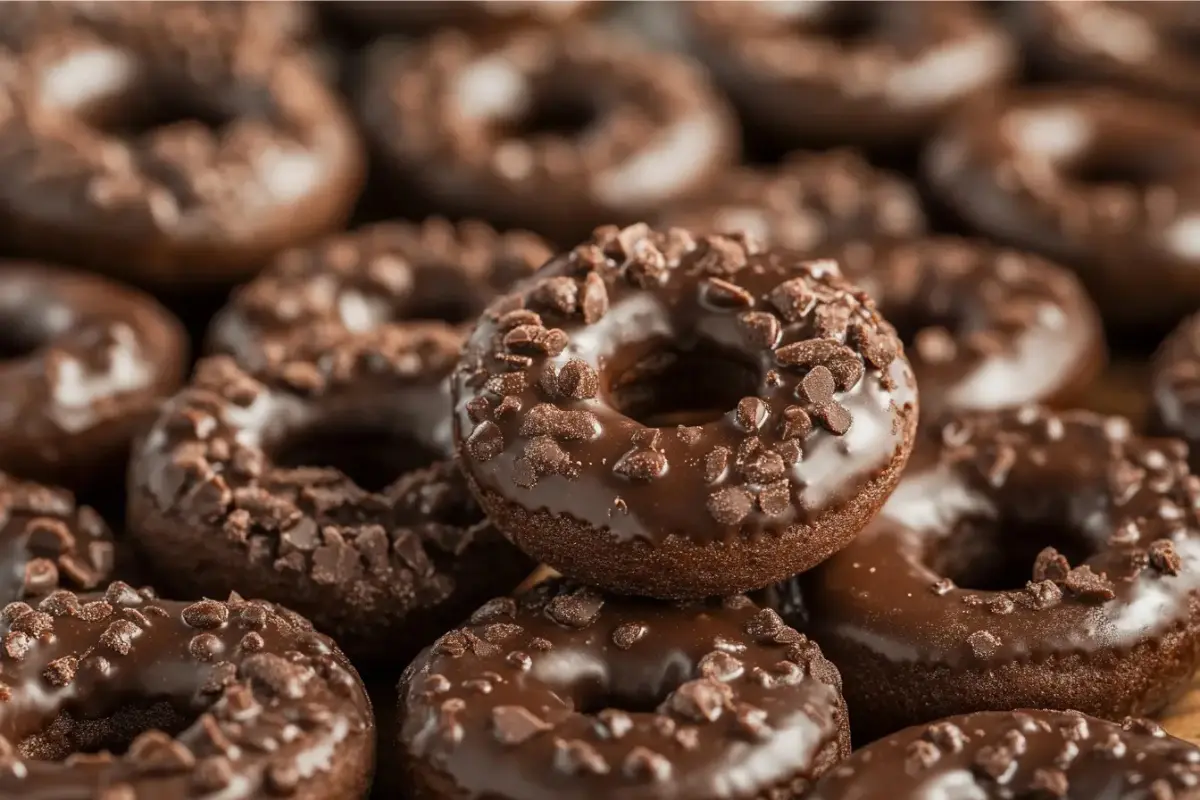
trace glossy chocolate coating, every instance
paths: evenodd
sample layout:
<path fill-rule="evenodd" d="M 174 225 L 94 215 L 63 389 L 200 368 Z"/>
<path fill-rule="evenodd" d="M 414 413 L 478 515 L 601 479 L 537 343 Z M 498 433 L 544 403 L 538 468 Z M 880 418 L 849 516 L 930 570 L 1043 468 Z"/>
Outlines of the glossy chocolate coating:
<path fill-rule="evenodd" d="M 697 2 L 686 5 L 686 20 L 695 52 L 711 67 L 719 84 L 731 95 L 749 127 L 788 145 L 855 145 L 889 149 L 915 142 L 961 105 L 1006 83 L 1015 66 L 1013 47 L 1004 32 L 969 2 L 780 2 L 753 0 L 749 2 Z"/>
<path fill-rule="evenodd" d="M 598 230 L 593 239 L 558 257 L 489 308 L 475 329 L 453 378 L 455 436 L 463 468 L 490 517 L 527 552 L 565 574 L 618 591 L 663 596 L 700 596 L 752 589 L 806 569 L 845 544 L 885 498 L 906 458 L 916 420 L 916 386 L 893 329 L 878 316 L 873 303 L 829 261 L 807 262 L 800 256 L 724 236 L 695 237 L 680 228 L 661 233 L 637 225 Z M 702 424 L 647 425 L 625 414 L 677 411 L 672 402 L 708 410 L 729 400 Z M 670 385 L 660 385 L 671 368 L 678 373 Z M 578 527 L 566 535 L 553 525 Z"/>
<path fill-rule="evenodd" d="M 485 219 L 499 227 L 531 229 L 569 247 L 601 224 L 630 222 L 653 215 L 666 204 L 703 192 L 738 156 L 736 125 L 730 112 L 697 66 L 677 54 L 644 50 L 627 38 L 586 26 L 568 31 L 523 31 L 472 39 L 457 31 L 444 31 L 409 47 L 394 48 L 385 43 L 370 52 L 359 106 L 366 134 L 383 167 L 397 180 L 396 194 L 410 195 L 422 211 Z"/>
<path fill-rule="evenodd" d="M 1048 800 L 1194 800 L 1200 772 L 1200 749 L 1168 735 L 1153 722 L 1131 719 L 1120 725 L 1073 712 L 1026 710 L 1017 712 L 983 712 L 955 717 L 927 726 L 915 726 L 857 751 L 851 758 L 828 773 L 807 800 L 1008 800 L 1012 798 L 1044 798 Z"/>
<path fill-rule="evenodd" d="M 1105 88 L 1030 89 L 1014 92 L 960 115 L 935 138 L 926 154 L 925 171 L 935 193 L 970 225 L 987 236 L 1038 252 L 1078 271 L 1109 324 L 1168 326 L 1200 305 L 1200 119 L 1182 108 Z"/>
<path fill-rule="evenodd" d="M 172 602 L 119 582 L 92 596 L 57 591 L 35 605 L 11 602 L 0 614 L 0 673 L 5 701 L 0 706 L 0 795 L 28 800 L 66 800 L 74 798 L 137 800 L 216 797 L 243 800 L 280 796 L 309 800 L 353 799 L 365 796 L 374 756 L 373 724 L 369 702 L 359 678 L 334 644 L 298 615 L 272 604 L 231 596 L 229 601 Z"/>
<path fill-rule="evenodd" d="M 1190 475 L 1181 442 L 1133 436 L 1126 420 L 1079 411 L 1060 414 L 1031 407 L 1009 412 L 967 415 L 944 424 L 935 447 L 921 451 L 879 516 L 853 543 L 802 580 L 808 631 L 841 669 L 857 735 L 870 737 L 957 713 L 1027 707 L 1072 708 L 1111 719 L 1157 713 L 1180 692 L 1200 664 L 1200 478 Z M 794 625 L 802 620 L 784 611 Z"/>
<path fill-rule="evenodd" d="M 414 662 L 401 681 L 401 757 L 417 798 L 489 798 L 503 800 L 686 798 L 774 797 L 782 800 L 802 796 L 809 783 L 849 753 L 849 732 L 836 671 L 811 641 L 785 625 L 774 611 L 761 609 L 744 596 L 687 603 L 669 603 L 609 595 L 569 582 L 553 579 L 516 598 L 498 598 L 481 607 L 464 626 L 445 635 Z"/>
<path fill-rule="evenodd" d="M 37 263 L 0 261 L 0 470 L 72 489 L 89 488 L 110 473 L 122 471 L 133 436 L 149 421 L 161 400 L 177 389 L 183 377 L 188 346 L 181 325 L 149 296 L 99 277 Z"/>
<path fill-rule="evenodd" d="M 1181 438 L 1189 444 L 1189 461 L 1195 469 L 1200 466 L 1200 392 L 1196 391 L 1200 384 L 1200 316 L 1193 315 L 1184 321 L 1163 343 L 1153 359 L 1151 378 L 1151 403 L 1149 427 L 1157 433 Z"/>
<path fill-rule="evenodd" d="M 331 633 L 358 663 L 401 664 L 478 603 L 517 584 L 534 566 L 487 523 L 450 464 L 439 462 L 451 456 L 449 402 L 443 383 L 457 357 L 462 335 L 445 324 L 391 325 L 356 335 L 337 325 L 306 328 L 254 370 L 240 368 L 226 355 L 202 360 L 191 383 L 168 404 L 132 459 L 129 494 L 129 532 L 162 584 L 180 597 L 220 596 L 234 589 L 289 604 Z"/>

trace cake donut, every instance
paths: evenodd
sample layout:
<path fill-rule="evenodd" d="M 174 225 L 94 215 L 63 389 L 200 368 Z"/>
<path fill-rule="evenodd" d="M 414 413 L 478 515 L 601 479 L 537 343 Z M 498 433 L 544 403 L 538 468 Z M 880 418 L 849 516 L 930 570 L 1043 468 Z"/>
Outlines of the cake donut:
<path fill-rule="evenodd" d="M 756 0 L 749 2 L 690 2 L 683 13 L 691 48 L 708 64 L 720 86 L 733 98 L 750 132 L 790 147 L 851 145 L 885 149 L 915 144 L 955 109 L 1007 82 L 1015 68 L 1015 51 L 1005 32 L 970 2 L 815 2 L 791 3 Z"/>
<path fill-rule="evenodd" d="M 541 0 L 463 0 L 456 2 L 413 0 L 341 0 L 324 5 L 329 14 L 355 28 L 376 35 L 380 32 L 414 34 L 429 33 L 445 27 L 468 29 L 483 32 L 495 31 L 498 26 L 518 26 L 531 25 L 555 27 L 579 18 L 595 5 L 589 0 L 556 0 L 552 3 Z"/>
<path fill-rule="evenodd" d="M 912 725 L 959 713 L 1028 707 L 1074 709 L 1109 719 L 1155 714 L 1180 694 L 1200 663 L 1200 478 L 1189 475 L 1185 449 L 1179 441 L 1134 436 L 1126 420 L 1080 411 L 1060 414 L 1028 406 L 1015 411 L 968 415 L 945 423 L 928 455 L 919 455 L 883 511 L 850 545 L 800 581 L 803 615 L 784 606 L 784 617 L 810 634 L 845 676 L 845 696 L 863 742 Z"/>
<path fill-rule="evenodd" d="M 409 667 L 401 681 L 399 757 L 414 796 L 423 800 L 476 796 L 508 800 L 549 800 L 553 798 L 685 798 L 701 800 L 734 797 L 799 798 L 818 776 L 849 754 L 849 730 L 836 671 L 814 643 L 784 624 L 776 612 L 758 607 L 744 595 L 674 604 L 610 595 L 570 582 L 552 579 L 515 598 L 501 597 L 484 604 L 463 626 L 444 635 Z"/>
<path fill-rule="evenodd" d="M 1038 252 L 1078 271 L 1109 323 L 1119 326 L 1169 325 L 1200 306 L 1200 240 L 1196 237 L 1200 210 L 1200 118 L 1184 108 L 1103 88 L 1028 88 L 985 103 L 955 118 L 932 142 L 925 156 L 925 172 L 933 192 L 973 228 L 990 237 Z"/>
<path fill-rule="evenodd" d="M 1194 469 L 1200 465 L 1200 391 L 1196 391 L 1200 383 L 1200 315 L 1193 315 L 1182 322 L 1161 345 L 1152 362 L 1149 427 L 1157 433 L 1183 439 L 1189 445 L 1189 460 Z"/>
<path fill-rule="evenodd" d="M 1129 719 L 1119 724 L 1069 711 L 1024 710 L 1013 712 L 982 712 L 949 718 L 929 725 L 915 726 L 861 749 L 822 778 L 808 800 L 861 800 L 886 797 L 890 800 L 931 800 L 935 798 L 970 798 L 974 800 L 1008 800 L 1012 798 L 1045 798 L 1049 800 L 1193 800 L 1200 777 L 1200 749 L 1167 734 L 1154 721 Z"/>
<path fill-rule="evenodd" d="M 28 478 L 75 489 L 92 488 L 123 468 L 133 436 L 151 419 L 159 402 L 180 387 L 186 363 L 187 343 L 181 324 L 148 295 L 97 276 L 33 262 L 0 261 L 0 469 Z"/>
<path fill-rule="evenodd" d="M 599 228 L 590 240 L 559 256 L 490 306 L 473 331 L 453 376 L 454 434 L 463 471 L 490 519 L 524 551 L 567 576 L 620 593 L 670 598 L 727 594 L 758 588 L 809 568 L 847 544 L 889 495 L 908 457 L 917 420 L 917 386 L 894 331 L 859 288 L 843 279 L 834 261 L 809 262 L 789 251 L 760 249 L 752 240 L 719 235 L 695 237 L 681 228 L 661 232 L 639 225 Z"/>
<path fill-rule="evenodd" d="M 354 334 L 337 325 L 309 327 L 283 348 L 270 349 L 258 369 L 241 368 L 227 355 L 201 360 L 189 385 L 167 404 L 131 460 L 129 484 L 129 536 L 165 590 L 182 597 L 223 596 L 233 589 L 287 604 L 330 633 L 357 664 L 400 665 L 485 599 L 511 589 L 534 567 L 485 520 L 451 463 L 449 401 L 443 384 L 460 351 L 461 334 L 444 324 L 412 324 Z"/>
<path fill-rule="evenodd" d="M 392 222 L 370 225 L 348 233 L 333 235 L 311 246 L 286 251 L 253 280 L 235 290 L 227 306 L 214 318 L 208 334 L 209 351 L 232 354 L 240 363 L 253 364 L 261 360 L 263 348 L 280 344 L 303 326 L 337 323 L 351 331 L 366 331 L 398 321 L 439 320 L 455 324 L 474 320 L 498 293 L 544 264 L 554 253 L 537 235 L 518 231 L 499 233 L 485 223 L 474 221 L 454 223 L 434 217 L 420 223 Z"/>
<path fill-rule="evenodd" d="M 95 595 L 60 590 L 33 604 L 11 602 L 0 613 L 0 674 L 6 701 L 0 705 L 0 795 L 5 797 L 122 800 L 217 797 L 244 800 L 286 796 L 315 800 L 353 800 L 366 796 L 375 755 L 371 708 L 359 677 L 334 644 L 298 615 L 268 603 L 232 596 L 225 602 L 208 599 L 193 603 L 159 600 L 152 591 L 117 582 Z"/>
<path fill-rule="evenodd" d="M 624 37 L 586 26 L 565 31 L 525 30 L 471 39 L 460 31 L 445 31 L 403 49 L 383 44 L 369 52 L 359 107 L 366 135 L 383 168 L 396 182 L 395 195 L 410 196 L 419 207 L 452 216 L 484 218 L 502 228 L 526 228 L 569 247 L 600 224 L 633 222 L 689 195 L 702 193 L 738 157 L 737 131 L 733 116 L 696 65 L 676 54 L 643 50 Z"/>
<path fill-rule="evenodd" d="M 153 20 L 134 3 L 109 11 L 90 11 L 87 21 L 38 31 L 0 55 L 5 65 L 0 92 L 0 236 L 17 251 L 91 267 L 161 289 L 226 285 L 257 270 L 276 252 L 341 227 L 364 181 L 364 156 L 351 119 L 305 54 L 279 44 L 280 34 L 268 25 L 221 25 L 205 22 L 206 4 L 154 10 Z"/>

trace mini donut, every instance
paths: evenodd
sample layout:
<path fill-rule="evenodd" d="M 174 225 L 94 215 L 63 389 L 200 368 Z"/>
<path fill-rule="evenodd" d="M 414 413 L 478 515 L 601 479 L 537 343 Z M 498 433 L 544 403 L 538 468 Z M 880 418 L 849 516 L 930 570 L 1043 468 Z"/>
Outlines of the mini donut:
<path fill-rule="evenodd" d="M 409 667 L 400 684 L 400 759 L 415 797 L 431 800 L 484 796 L 498 800 L 550 800 L 560 798 L 780 798 L 799 798 L 816 779 L 849 754 L 849 732 L 837 671 L 810 640 L 785 625 L 775 611 L 759 608 L 745 596 L 670 604 L 638 598 L 611 596 L 568 581 L 552 580 L 515 599 L 502 596 L 483 605 L 464 626 L 444 635 Z"/>
<path fill-rule="evenodd" d="M 517 584 L 534 567 L 484 519 L 448 458 L 452 455 L 446 378 L 457 357 L 462 336 L 446 325 L 386 326 L 364 334 L 349 334 L 339 326 L 310 328 L 283 348 L 272 349 L 261 367 L 245 370 L 223 355 L 201 361 L 190 384 L 166 406 L 131 460 L 129 485 L 129 535 L 165 590 L 182 597 L 221 596 L 233 589 L 285 603 L 334 636 L 357 664 L 401 665 L 480 602 Z"/>
<path fill-rule="evenodd" d="M 471 335 L 452 380 L 455 438 L 463 471 L 486 513 L 523 551 L 572 578 L 620 593 L 667 598 L 731 594 L 767 585 L 812 567 L 848 543 L 888 496 L 908 458 L 917 419 L 916 385 L 895 332 L 858 288 L 846 281 L 832 261 L 808 262 L 787 250 L 763 250 L 743 237 L 694 237 L 682 228 L 661 232 L 640 225 L 599 228 L 591 240 L 556 258 L 489 308 Z"/>
<path fill-rule="evenodd" d="M 942 720 L 931 725 L 915 726 L 863 748 L 825 775 L 807 800 L 864 800 L 871 797 L 892 800 L 925 800 L 959 798 L 974 800 L 1008 800 L 1018 798 L 1057 800 L 1195 800 L 1200 779 L 1200 748 L 1166 734 L 1154 721 L 1129 719 L 1120 725 L 1071 711 L 1025 710 L 975 713 Z"/>
<path fill-rule="evenodd" d="M 1193 315 L 1184 321 L 1163 343 L 1153 358 L 1151 377 L 1150 420 L 1149 426 L 1154 432 L 1183 439 L 1189 446 L 1190 461 L 1194 469 L 1200 468 L 1200 366 L 1200 315 Z"/>
<path fill-rule="evenodd" d="M 526 30 L 473 39 L 458 31 L 445 31 L 401 50 L 385 43 L 368 53 L 360 107 L 366 137 L 398 188 L 393 194 L 409 197 L 421 208 L 454 216 L 484 218 L 502 228 L 526 228 L 570 246 L 602 224 L 634 222 L 690 195 L 703 193 L 738 156 L 738 136 L 733 116 L 697 66 L 677 54 L 644 50 L 625 38 L 593 27 L 566 31 Z"/>
<path fill-rule="evenodd" d="M 708 64 L 719 84 L 734 101 L 750 131 L 793 148 L 800 143 L 812 146 L 851 145 L 890 149 L 917 142 L 957 107 L 1006 83 L 1016 68 L 1014 49 L 1006 34 L 970 2 L 774 2 L 755 0 L 748 2 L 696 2 L 687 4 L 684 19 L 692 49 Z"/>
<path fill-rule="evenodd" d="M 452 2 L 413 0 L 340 0 L 324 4 L 330 16 L 356 28 L 376 35 L 380 32 L 416 34 L 429 33 L 445 27 L 468 29 L 484 32 L 495 31 L 500 26 L 534 25 L 554 27 L 578 19 L 594 5 L 590 0 L 475 0 L 459 0 Z"/>
<path fill-rule="evenodd" d="M 113 474 L 121 474 L 134 435 L 152 418 L 160 401 L 180 387 L 186 365 L 187 343 L 181 324 L 149 296 L 100 277 L 33 262 L 0 261 L 0 469 L 31 479 L 75 489 L 95 487 Z"/>
<path fill-rule="evenodd" d="M 1 57 L 4 67 L 0 91 L 0 237 L 19 252 L 88 266 L 161 289 L 225 285 L 252 274 L 278 251 L 341 227 L 357 197 L 365 173 L 363 152 L 352 121 L 308 57 L 278 43 L 281 35 L 264 24 L 240 27 L 258 17 L 239 14 L 221 24 L 205 21 L 205 4 L 155 10 L 152 18 L 131 3 L 72 26 L 58 27 L 27 37 Z"/>
<path fill-rule="evenodd" d="M 987 236 L 1038 252 L 1077 270 L 1110 323 L 1120 326 L 1171 324 L 1200 306 L 1200 119 L 1182 108 L 1101 88 L 1046 88 L 1018 91 L 959 116 L 938 135 L 926 153 L 925 171 L 933 191 L 970 225 Z"/>
<path fill-rule="evenodd" d="M 1189 474 L 1185 449 L 1179 441 L 1133 436 L 1126 420 L 1082 411 L 1059 414 L 1032 406 L 1013 411 L 967 415 L 944 424 L 935 443 L 917 459 L 882 512 L 850 545 L 800 581 L 804 615 L 782 608 L 789 621 L 804 627 L 845 675 L 845 694 L 861 741 L 952 714 L 1023 707 L 1073 709 L 1109 719 L 1155 714 L 1169 704 L 1188 683 L 1200 663 L 1200 480 Z"/>
<path fill-rule="evenodd" d="M 439 320 L 456 324 L 474 320 L 498 293 L 544 264 L 554 253 L 537 235 L 518 231 L 499 233 L 485 223 L 473 221 L 454 223 L 435 217 L 421 223 L 393 222 L 376 224 L 326 238 L 313 246 L 287 251 L 251 282 L 235 290 L 228 305 L 214 319 L 208 335 L 209 351 L 232 354 L 242 363 L 257 363 L 263 347 L 283 341 L 305 325 L 337 323 L 351 331 L 367 331 L 389 323 L 412 320 Z"/>
<path fill-rule="evenodd" d="M 843 149 L 824 152 L 799 152 L 788 155 L 781 166 L 770 170 L 742 166 L 727 173 L 708 195 L 675 205 L 660 218 L 659 225 L 683 227 L 695 231 L 727 232 L 744 231 L 772 245 L 806 252 L 839 242 L 920 236 L 928 226 L 916 190 L 900 174 L 874 167 L 855 151 Z"/>
<path fill-rule="evenodd" d="M 209 599 L 193 603 L 159 600 L 153 592 L 116 581 L 97 595 L 58 590 L 36 604 L 10 603 L 0 613 L 0 676 L 7 700 L 0 706 L 0 794 L 5 797 L 126 799 L 151 798 L 235 798 L 242 800 L 289 796 L 311 800 L 353 800 L 366 796 L 374 760 L 374 726 L 369 702 L 357 673 L 332 642 L 298 614 L 262 601 L 246 601 L 233 594 L 226 603 Z"/>

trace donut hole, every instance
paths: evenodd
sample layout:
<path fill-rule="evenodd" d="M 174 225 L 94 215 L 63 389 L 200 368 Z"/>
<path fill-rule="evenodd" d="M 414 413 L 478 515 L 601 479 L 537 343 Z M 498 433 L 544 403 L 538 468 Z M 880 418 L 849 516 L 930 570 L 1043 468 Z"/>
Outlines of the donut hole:
<path fill-rule="evenodd" d="M 0 326 L 0 361 L 17 360 L 30 356 L 43 346 L 48 338 L 43 331 L 38 330 L 35 326 L 27 324 L 11 326 Z"/>
<path fill-rule="evenodd" d="M 429 268 L 412 281 L 412 293 L 407 302 L 405 321 L 437 321 L 458 325 L 475 321 L 487 306 L 487 299 L 491 294 L 491 287 L 475 281 L 458 265 L 448 264 Z"/>
<path fill-rule="evenodd" d="M 533 91 L 525 108 L 507 123 L 505 133 L 514 138 L 556 137 L 570 139 L 577 138 L 594 125 L 601 114 L 601 109 L 589 92 L 581 90 L 580 86 L 565 86 L 566 82 L 556 79 L 553 85 L 538 87 Z"/>
<path fill-rule="evenodd" d="M 70 709 L 62 711 L 45 728 L 22 737 L 16 747 L 23 757 L 33 760 L 50 761 L 62 761 L 73 755 L 107 753 L 117 756 L 124 755 L 132 742 L 142 733 L 156 729 L 174 737 L 194 721 L 183 715 L 169 702 L 164 701 L 143 705 L 135 702 L 105 717 L 92 717 L 81 714 L 72 714 Z"/>
<path fill-rule="evenodd" d="M 71 310 L 61 305 L 42 303 L 22 291 L 14 291 L 9 297 L 0 297 L 0 361 L 16 360 L 28 357 L 67 331 L 75 322 L 75 317 Z"/>
<path fill-rule="evenodd" d="M 949 536 L 939 542 L 934 550 L 926 554 L 926 564 L 936 573 L 950 579 L 960 588 L 982 591 L 999 591 L 1022 590 L 1033 578 L 1033 566 L 1039 553 L 1046 547 L 1053 547 L 1073 565 L 1081 564 L 1094 554 L 1095 549 L 1084 532 L 1068 526 L 1046 521 L 1032 521 L 967 519 L 959 522 Z"/>
<path fill-rule="evenodd" d="M 642 665 L 628 670 L 618 663 L 602 664 L 579 653 L 563 651 L 562 655 L 538 659 L 536 678 L 559 696 L 570 700 L 576 713 L 594 715 L 606 709 L 617 709 L 631 714 L 655 712 L 680 685 L 696 677 L 696 665 L 680 654 L 667 655 L 656 666 Z"/>
<path fill-rule="evenodd" d="M 71 112 L 93 129 L 110 136 L 126 139 L 137 139 L 158 130 L 179 125 L 200 126 L 211 131 L 218 131 L 234 120 L 237 114 L 195 91 L 182 91 L 174 87 L 158 87 L 137 80 L 129 82 L 98 87 L 92 92 L 73 97 Z"/>
<path fill-rule="evenodd" d="M 1068 167 L 1067 172 L 1071 179 L 1078 183 L 1097 186 L 1114 184 L 1138 186 L 1145 186 L 1170 182 L 1179 166 L 1168 163 L 1169 159 L 1163 157 L 1163 153 L 1153 148 L 1131 148 L 1117 152 L 1091 154 L 1077 160 Z"/>
<path fill-rule="evenodd" d="M 877 35 L 880 29 L 880 12 L 871 2 L 837 2 L 828 4 L 826 12 L 817 27 L 821 33 L 840 42 L 850 44 L 862 42 Z"/>
<path fill-rule="evenodd" d="M 617 368 L 607 388 L 609 403 L 620 413 L 647 427 L 654 428 L 681 425 L 701 425 L 719 419 L 735 407 L 743 397 L 759 395 L 759 376 L 754 368 L 725 354 L 704 348 L 689 351 L 665 347 L 637 357 L 626 366 Z"/>

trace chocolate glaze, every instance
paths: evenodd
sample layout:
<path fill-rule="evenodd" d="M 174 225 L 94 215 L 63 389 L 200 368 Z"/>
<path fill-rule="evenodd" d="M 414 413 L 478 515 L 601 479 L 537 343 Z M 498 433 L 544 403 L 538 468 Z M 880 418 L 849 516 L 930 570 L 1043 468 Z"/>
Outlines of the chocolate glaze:
<path fill-rule="evenodd" d="M 907 457 L 916 413 L 916 383 L 893 330 L 831 261 L 809 262 L 785 251 L 763 250 L 741 237 L 695 237 L 680 228 L 661 233 L 640 225 L 599 229 L 591 240 L 556 258 L 489 308 L 473 332 L 453 380 L 455 435 L 463 468 L 490 517 L 528 553 L 568 575 L 619 591 L 657 596 L 701 596 L 755 588 L 810 567 L 848 542 L 884 498 Z M 626 413 L 682 410 L 657 405 L 698 401 L 721 416 L 698 425 L 646 425 Z M 521 514 L 542 515 L 579 528 L 573 536 L 523 520 Z M 589 562 L 582 557 L 589 547 L 606 551 Z M 660 384 L 673 368 L 679 373 L 669 385 Z M 679 556 L 699 558 L 683 569 Z M 673 557 L 673 570 L 654 560 Z"/>
<path fill-rule="evenodd" d="M 571 798 L 789 798 L 801 796 L 811 781 L 849 753 L 849 732 L 836 669 L 822 657 L 817 646 L 745 597 L 671 604 L 606 594 L 564 580 L 551 580 L 516 598 L 496 598 L 479 609 L 465 626 L 447 633 L 413 663 L 401 682 L 401 757 L 416 797 L 527 800 Z"/>
<path fill-rule="evenodd" d="M 356 335 L 337 325 L 305 328 L 283 348 L 270 349 L 262 367 L 246 371 L 224 355 L 202 360 L 190 385 L 169 403 L 134 456 L 130 471 L 129 532 L 162 583 L 182 597 L 219 596 L 234 589 L 287 602 L 330 632 L 359 663 L 403 663 L 478 602 L 516 584 L 533 567 L 486 522 L 450 464 L 432 462 L 450 457 L 449 402 L 443 383 L 458 354 L 461 336 L 449 326 L 430 323 L 388 326 Z"/>
<path fill-rule="evenodd" d="M 555 27 L 576 19 L 589 11 L 595 4 L 589 0 L 557 0 L 551 3 L 540 0 L 461 0 L 453 2 L 410 0 L 339 0 L 323 4 L 329 15 L 358 29 L 376 35 L 381 32 L 428 33 L 447 27 L 470 29 L 482 32 L 494 31 L 500 26 L 515 26 L 534 25 Z"/>
<path fill-rule="evenodd" d="M 926 153 L 925 171 L 934 191 L 968 223 L 989 236 L 1042 253 L 1078 271 L 1109 322 L 1118 325 L 1169 325 L 1200 305 L 1200 118 L 1181 108 L 1103 88 L 1025 89 L 984 103 L 960 116 L 940 133 Z"/>
<path fill-rule="evenodd" d="M 274 15 L 218 14 L 209 20 L 206 4 L 194 3 L 148 13 L 131 3 L 106 11 L 76 14 L 69 25 L 31 26 L 0 52 L 6 67 L 0 107 L 0 235 L 17 250 L 101 269 L 160 287 L 226 284 L 257 269 L 276 251 L 341 226 L 363 182 L 363 155 L 349 118 L 307 57 L 280 44 L 281 33 L 267 24 Z"/>
<path fill-rule="evenodd" d="M 1044 798 L 1048 800 L 1189 800 L 1198 796 L 1195 789 L 1200 777 L 1200 749 L 1168 735 L 1154 722 L 1130 719 L 1119 725 L 1073 712 L 1027 710 L 1018 712 L 984 712 L 955 717 L 927 726 L 915 726 L 860 750 L 821 779 L 809 800 L 865 800 L 872 797 L 893 800 L 1008 800 L 1012 798 Z"/>
<path fill-rule="evenodd" d="M 5 699 L 0 708 L 0 795 L 31 800 L 174 798 L 218 797 L 243 799 L 288 796 L 309 800 L 354 799 L 366 794 L 374 756 L 373 721 L 365 691 L 353 668 L 328 638 L 315 632 L 308 621 L 283 608 L 231 595 L 229 601 L 171 602 L 118 582 L 95 596 L 57 591 L 35 605 L 11 603 L 0 612 L 0 675 Z"/>
<path fill-rule="evenodd" d="M 1190 679 L 1200 661 L 1200 478 L 1189 475 L 1185 449 L 1179 441 L 1133 436 L 1126 420 L 1079 411 L 1060 414 L 1029 407 L 1014 411 L 964 416 L 943 425 L 936 445 L 920 455 L 880 514 L 850 545 L 802 580 L 808 630 L 842 671 L 857 734 L 877 735 L 956 713 L 1026 707 L 1073 708 L 1107 718 L 1154 714 L 1172 700 Z M 785 607 L 785 614 L 795 625 L 802 621 Z"/>
<path fill-rule="evenodd" d="M 183 377 L 187 348 L 182 326 L 149 296 L 99 277 L 37 263 L 0 261 L 0 469 L 33 479 L 74 488 L 90 488 L 113 472 L 123 470 L 132 438 L 149 420 L 161 400 L 177 389 Z"/>
<path fill-rule="evenodd" d="M 732 96 L 749 128 L 793 146 L 799 143 L 811 145 L 858 145 L 891 149 L 918 140 L 957 107 L 1004 84 L 1014 70 L 1014 49 L 1004 32 L 969 2 L 753 2 L 697 2 L 688 4 L 685 18 L 694 51 L 710 66 L 721 86 Z"/>
<path fill-rule="evenodd" d="M 548 245 L 536 235 L 520 231 L 499 233 L 485 223 L 474 221 L 455 223 L 431 217 L 420 223 L 398 222 L 381 223 L 325 239 L 314 245 L 285 252 L 254 280 L 235 290 L 228 305 L 212 322 L 208 338 L 209 351 L 232 354 L 243 364 L 260 363 L 263 349 L 284 340 L 305 325 L 336 323 L 351 331 L 368 331 L 393 322 L 412 320 L 472 321 L 498 293 L 546 262 L 553 255 Z"/>
<path fill-rule="evenodd" d="M 501 227 L 534 229 L 564 245 L 573 245 L 599 224 L 634 222 L 681 198 L 704 192 L 721 171 L 737 159 L 737 134 L 732 115 L 695 64 L 675 54 L 642 50 L 628 38 L 586 26 L 566 32 L 528 30 L 472 39 L 458 31 L 444 31 L 409 47 L 396 48 L 385 43 L 370 51 L 359 108 L 368 139 L 398 185 L 395 194 L 410 195 L 422 211 L 486 219 Z"/>
<path fill-rule="evenodd" d="M 1195 470 L 1200 468 L 1200 392 L 1196 391 L 1200 384 L 1200 316 L 1194 315 L 1187 319 L 1165 340 L 1153 359 L 1151 378 L 1151 403 L 1149 427 L 1157 433 L 1181 438 L 1188 443 L 1190 462 Z"/>

